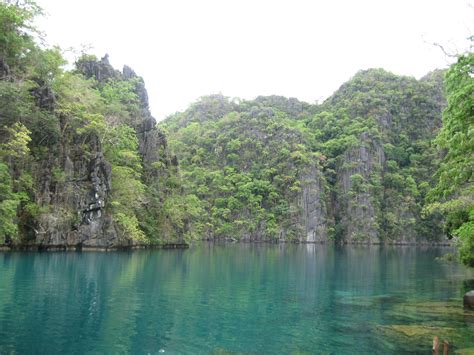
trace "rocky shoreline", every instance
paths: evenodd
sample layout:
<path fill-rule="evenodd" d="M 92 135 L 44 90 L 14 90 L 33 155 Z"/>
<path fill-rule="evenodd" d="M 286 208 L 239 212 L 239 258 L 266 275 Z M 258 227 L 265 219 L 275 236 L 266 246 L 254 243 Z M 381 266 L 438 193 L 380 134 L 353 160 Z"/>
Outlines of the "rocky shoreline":
<path fill-rule="evenodd" d="M 0 245 L 0 252 L 8 252 L 12 251 L 19 252 L 42 252 L 46 251 L 51 252 L 60 251 L 83 252 L 99 252 L 122 251 L 140 250 L 149 249 L 185 249 L 189 248 L 189 244 L 181 243 L 175 243 L 173 244 L 164 244 L 142 245 L 120 246 L 76 246 L 66 245 L 62 246 L 54 245 L 18 245 L 12 246 L 4 245 Z"/>
<path fill-rule="evenodd" d="M 82 252 L 99 252 L 122 251 L 153 249 L 188 249 L 192 243 L 168 243 L 170 244 L 128 245 L 130 246 L 92 246 L 70 245 L 16 245 L 12 246 L 3 244 L 0 244 L 0 252 L 18 251 L 23 252 L 65 251 Z M 246 240 L 227 239 L 223 240 L 206 240 L 194 241 L 193 243 L 200 243 L 204 242 L 208 243 L 225 244 L 243 243 L 248 244 L 286 244 L 325 245 L 334 245 L 343 246 L 347 245 L 372 247 L 373 246 L 412 247 L 442 247 L 451 248 L 455 247 L 454 242 L 395 242 L 391 243 L 387 242 L 374 242 L 368 243 L 348 242 L 338 243 L 330 241 L 316 241 L 312 242 L 300 241 L 285 241 L 279 240 L 275 241 L 267 240 Z"/>

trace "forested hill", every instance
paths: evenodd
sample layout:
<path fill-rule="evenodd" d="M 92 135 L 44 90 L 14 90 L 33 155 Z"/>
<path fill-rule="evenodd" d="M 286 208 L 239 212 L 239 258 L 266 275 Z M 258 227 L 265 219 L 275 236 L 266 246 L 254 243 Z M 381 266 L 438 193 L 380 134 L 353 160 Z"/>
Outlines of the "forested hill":
<path fill-rule="evenodd" d="M 252 101 L 232 100 L 221 95 L 203 97 L 184 112 L 175 114 L 160 124 L 169 134 L 169 146 L 179 158 L 185 193 L 205 212 L 193 221 L 192 228 L 200 238 L 221 239 L 308 241 L 324 241 L 331 240 L 362 243 L 442 241 L 444 237 L 439 216 L 422 217 L 422 211 L 426 195 L 435 182 L 433 177 L 439 163 L 438 154 L 432 142 L 441 124 L 441 113 L 446 104 L 443 93 L 443 71 L 436 71 L 419 80 L 394 75 L 379 68 L 359 72 L 320 106 L 278 96 L 260 97 Z"/>

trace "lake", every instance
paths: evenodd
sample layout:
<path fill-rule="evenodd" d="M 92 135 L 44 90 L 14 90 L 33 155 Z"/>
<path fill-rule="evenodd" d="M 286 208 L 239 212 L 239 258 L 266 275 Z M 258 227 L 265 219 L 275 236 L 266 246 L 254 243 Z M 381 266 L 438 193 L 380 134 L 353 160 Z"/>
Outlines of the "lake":
<path fill-rule="evenodd" d="M 310 245 L 272 244 L 224 244 L 198 243 L 185 250 L 142 250 L 126 252 L 90 252 L 0 253 L 0 352 L 37 353 L 131 352 L 136 353 L 223 353 L 234 352 L 359 354 L 412 352 L 430 354 L 433 336 L 438 334 L 441 340 L 447 338 L 456 349 L 474 347 L 474 314 L 462 310 L 462 293 L 468 288 L 473 288 L 474 272 L 459 264 L 436 261 L 436 257 L 453 250 L 445 248 Z"/>

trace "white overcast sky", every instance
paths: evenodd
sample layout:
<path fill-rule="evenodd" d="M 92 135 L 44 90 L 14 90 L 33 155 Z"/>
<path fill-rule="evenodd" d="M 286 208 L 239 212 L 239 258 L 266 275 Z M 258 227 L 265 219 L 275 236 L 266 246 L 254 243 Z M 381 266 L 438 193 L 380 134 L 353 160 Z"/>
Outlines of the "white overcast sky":
<path fill-rule="evenodd" d="M 159 120 L 174 112 L 183 110 L 200 96 L 218 93 L 228 96 L 250 99 L 260 95 L 284 95 L 313 103 L 326 98 L 359 70 L 374 67 L 381 67 L 398 74 L 420 77 L 435 68 L 446 67 L 448 61 L 441 51 L 428 43 L 437 41 L 452 50 L 464 50 L 468 43 L 462 40 L 472 33 L 473 15 L 472 0 L 324 0 L 96 0 L 36 0 L 49 15 L 38 21 L 38 26 L 46 33 L 49 44 L 80 49 L 83 44 L 93 46 L 89 52 L 100 56 L 109 53 L 111 63 L 119 69 L 126 63 L 144 78 L 149 95 L 152 113 Z"/>

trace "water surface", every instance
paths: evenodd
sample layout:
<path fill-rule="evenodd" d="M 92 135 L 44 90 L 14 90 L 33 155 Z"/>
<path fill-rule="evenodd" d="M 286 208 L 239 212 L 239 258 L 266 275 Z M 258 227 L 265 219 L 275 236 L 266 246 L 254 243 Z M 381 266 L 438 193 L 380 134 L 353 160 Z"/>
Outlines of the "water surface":
<path fill-rule="evenodd" d="M 409 351 L 430 354 L 432 334 L 447 332 L 450 342 L 457 348 L 474 347 L 474 317 L 461 310 L 462 294 L 474 277 L 474 272 L 458 264 L 437 262 L 434 258 L 449 251 L 442 248 L 388 247 L 339 247 L 319 245 L 215 244 L 202 243 L 185 250 L 164 250 L 100 253 L 87 252 L 15 253 L 0 253 L 0 352 L 39 353 L 131 352 L 136 353 L 215 353 L 237 352 L 278 353 L 304 352 L 336 354 L 353 353 L 397 353 Z M 428 308 L 419 308 L 426 303 Z"/>

